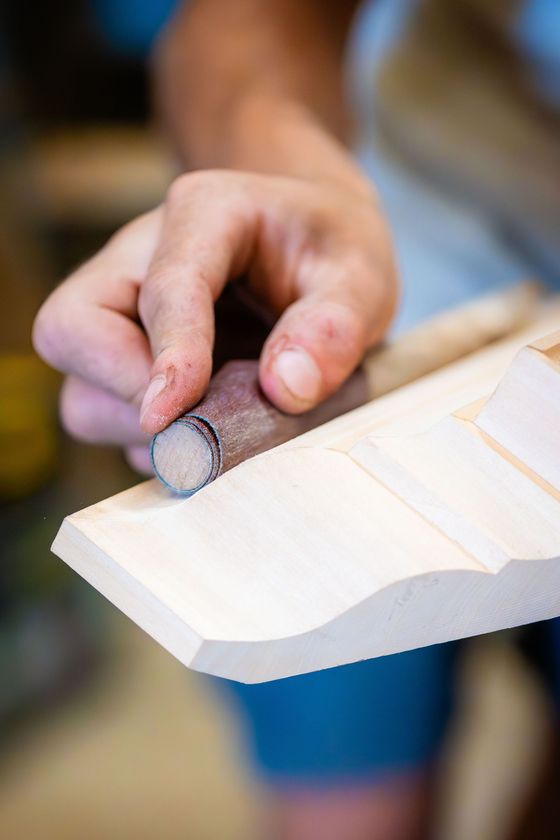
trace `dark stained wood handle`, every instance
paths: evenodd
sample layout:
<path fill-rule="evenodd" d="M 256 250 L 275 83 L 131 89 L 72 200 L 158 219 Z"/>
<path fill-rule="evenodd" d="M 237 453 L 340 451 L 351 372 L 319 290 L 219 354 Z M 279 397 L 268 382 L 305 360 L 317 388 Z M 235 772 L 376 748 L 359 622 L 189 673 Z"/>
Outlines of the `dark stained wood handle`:
<path fill-rule="evenodd" d="M 365 375 L 361 369 L 355 372 L 333 396 L 311 411 L 298 415 L 289 415 L 280 411 L 263 395 L 258 383 L 258 362 L 239 360 L 226 363 L 212 379 L 206 396 L 193 410 L 174 421 L 168 428 L 153 437 L 151 448 L 151 457 L 155 475 L 170 489 L 189 496 L 242 461 L 291 439 L 366 402 L 368 398 L 368 389 Z"/>

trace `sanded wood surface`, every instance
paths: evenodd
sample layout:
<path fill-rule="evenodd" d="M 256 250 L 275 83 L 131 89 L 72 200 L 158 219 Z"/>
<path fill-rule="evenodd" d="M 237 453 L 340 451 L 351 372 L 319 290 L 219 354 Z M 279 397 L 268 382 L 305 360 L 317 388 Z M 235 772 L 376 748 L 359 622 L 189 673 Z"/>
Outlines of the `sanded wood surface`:
<path fill-rule="evenodd" d="M 152 439 L 151 458 L 155 474 L 167 488 L 185 495 L 191 495 L 242 461 L 259 454 L 441 367 L 510 333 L 533 318 L 539 289 L 535 283 L 522 283 L 507 290 L 485 296 L 454 310 L 444 312 L 393 341 L 368 353 L 361 366 L 334 395 L 315 409 L 299 415 L 287 415 L 271 404 L 260 390 L 258 379 L 258 363 L 254 361 L 230 361 L 212 379 L 207 394 L 198 406 L 178 419 Z"/>
<path fill-rule="evenodd" d="M 558 487 L 535 472 L 535 447 L 522 435 L 526 449 L 512 453 L 504 443 L 511 429 L 507 416 L 490 434 L 486 420 L 501 388 L 487 401 L 507 370 L 512 377 L 527 353 L 539 353 L 541 365 L 533 374 L 533 400 L 547 403 L 545 366 L 551 366 L 560 383 L 557 336 L 515 357 L 520 349 L 560 326 L 560 302 L 555 299 L 529 328 L 240 465 L 189 499 L 174 497 L 154 479 L 65 519 L 52 549 L 180 660 L 195 669 L 248 682 L 260 682 L 560 615 L 560 504 Z M 531 440 L 556 439 L 559 415 L 535 409 Z"/>

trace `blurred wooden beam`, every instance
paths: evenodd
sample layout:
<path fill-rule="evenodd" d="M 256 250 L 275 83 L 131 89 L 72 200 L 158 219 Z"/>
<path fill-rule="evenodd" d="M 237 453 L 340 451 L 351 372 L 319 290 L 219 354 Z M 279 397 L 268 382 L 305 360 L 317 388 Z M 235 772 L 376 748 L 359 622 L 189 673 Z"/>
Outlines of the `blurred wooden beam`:
<path fill-rule="evenodd" d="M 175 173 L 164 145 L 154 132 L 146 127 L 124 126 L 94 126 L 83 128 L 68 127 L 41 136 L 30 145 L 28 178 L 37 198 L 36 210 L 47 223 L 67 227 L 117 227 L 160 203 Z"/>

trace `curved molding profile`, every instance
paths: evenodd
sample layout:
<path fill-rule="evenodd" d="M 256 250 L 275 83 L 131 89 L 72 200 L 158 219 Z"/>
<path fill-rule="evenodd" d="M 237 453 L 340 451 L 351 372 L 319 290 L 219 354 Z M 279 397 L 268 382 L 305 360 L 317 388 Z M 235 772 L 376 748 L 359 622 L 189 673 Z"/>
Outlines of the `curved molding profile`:
<path fill-rule="evenodd" d="M 560 614 L 560 450 L 556 444 L 560 415 L 560 333 L 533 341 L 560 323 L 560 305 L 554 304 L 528 329 L 242 464 L 191 498 L 175 498 L 153 480 L 66 518 L 52 549 L 182 662 L 192 668 L 246 682 L 269 680 L 539 620 Z"/>

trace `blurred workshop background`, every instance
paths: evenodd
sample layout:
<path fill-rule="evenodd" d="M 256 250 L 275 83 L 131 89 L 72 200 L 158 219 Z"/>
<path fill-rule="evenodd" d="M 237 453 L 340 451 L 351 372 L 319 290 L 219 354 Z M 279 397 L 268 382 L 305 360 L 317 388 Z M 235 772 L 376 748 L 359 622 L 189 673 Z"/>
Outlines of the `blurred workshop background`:
<path fill-rule="evenodd" d="M 52 840 L 101 838 L 246 840 L 255 835 L 262 795 L 245 770 L 236 721 L 200 676 L 188 672 L 52 556 L 48 549 L 63 516 L 137 482 L 118 452 L 79 445 L 63 436 L 56 417 L 58 378 L 35 358 L 29 341 L 33 315 L 53 285 L 123 223 L 159 202 L 173 174 L 173 164 L 150 123 L 146 57 L 151 37 L 173 5 L 172 0 L 57 0 L 32 5 L 6 0 L 1 6 L 0 53 L 0 446 L 1 539 L 0 588 L 0 837 L 4 840 Z M 460 685 L 460 711 L 449 742 L 439 800 L 440 836 L 446 840 L 500 840 L 539 764 L 548 740 L 546 701 L 538 683 L 506 636 L 476 640 L 467 656 Z"/>

